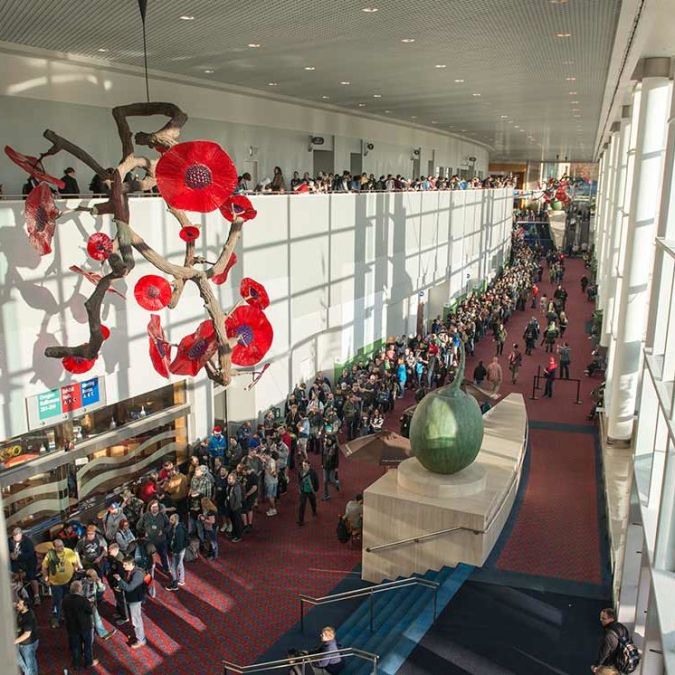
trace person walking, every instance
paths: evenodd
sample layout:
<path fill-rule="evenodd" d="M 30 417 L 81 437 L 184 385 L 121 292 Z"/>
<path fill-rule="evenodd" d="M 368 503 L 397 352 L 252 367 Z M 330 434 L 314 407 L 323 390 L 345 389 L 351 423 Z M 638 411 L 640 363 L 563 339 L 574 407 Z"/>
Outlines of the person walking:
<path fill-rule="evenodd" d="M 18 664 L 23 675 L 38 675 L 37 650 L 39 645 L 37 621 L 34 613 L 28 605 L 24 598 L 18 598 L 14 605 L 17 612 L 16 622 L 18 635 L 14 640 L 18 650 Z"/>
<path fill-rule="evenodd" d="M 142 603 L 144 599 L 146 587 L 145 582 L 145 576 L 143 570 L 136 566 L 134 558 L 128 555 L 123 561 L 124 576 L 119 575 L 115 575 L 119 588 L 124 592 L 125 598 L 135 635 L 135 639 L 130 645 L 132 649 L 140 648 L 146 645 L 146 638 L 144 628 L 142 613 Z"/>
<path fill-rule="evenodd" d="M 597 674 L 603 672 L 603 667 L 614 667 L 620 673 L 625 670 L 626 665 L 624 655 L 627 646 L 629 651 L 635 650 L 636 661 L 638 659 L 637 652 L 632 642 L 630 633 L 626 627 L 617 620 L 616 613 L 613 608 L 606 608 L 600 611 L 600 622 L 604 630 L 604 635 L 595 664 L 591 667 L 591 671 Z"/>
<path fill-rule="evenodd" d="M 503 379 L 503 372 L 497 356 L 494 356 L 487 368 L 487 380 L 491 387 L 491 393 L 495 396 L 497 396 Z"/>
<path fill-rule="evenodd" d="M 553 390 L 553 383 L 555 379 L 556 369 L 557 371 L 557 365 L 553 356 L 551 356 L 548 365 L 544 371 L 544 376 L 546 381 L 545 386 L 543 397 L 552 398 Z"/>
<path fill-rule="evenodd" d="M 473 378 L 474 382 L 477 386 L 481 386 L 487 375 L 487 371 L 484 365 L 482 360 L 479 360 L 478 364 L 475 368 L 473 374 Z"/>
<path fill-rule="evenodd" d="M 522 364 L 523 355 L 519 350 L 518 344 L 513 344 L 513 348 L 511 352 L 508 357 L 509 368 L 511 375 L 511 383 L 516 384 L 518 372 Z"/>
<path fill-rule="evenodd" d="M 88 599 L 84 597 L 82 583 L 76 579 L 70 584 L 69 593 L 63 600 L 62 606 L 64 621 L 68 637 L 68 642 L 74 670 L 78 670 L 81 667 L 88 668 L 98 665 L 99 661 L 93 657 L 93 608 Z"/>
<path fill-rule="evenodd" d="M 496 356 L 503 355 L 504 344 L 507 336 L 507 332 L 505 328 L 503 323 L 499 323 L 495 331 L 496 352 Z"/>
<path fill-rule="evenodd" d="M 168 536 L 168 542 L 171 582 L 166 588 L 170 591 L 177 591 L 179 586 L 183 586 L 185 582 L 184 557 L 188 544 L 188 534 L 187 529 L 181 521 L 178 514 L 174 513 L 169 517 L 170 528 Z"/>
<path fill-rule="evenodd" d="M 53 541 L 53 548 L 45 556 L 42 563 L 43 578 L 47 581 L 51 592 L 52 600 L 52 608 L 51 627 L 58 627 L 61 619 L 62 603 L 74 574 L 82 568 L 79 556 L 73 549 L 66 548 L 61 538 Z"/>
<path fill-rule="evenodd" d="M 340 492 L 340 483 L 338 478 L 339 456 L 339 448 L 333 437 L 326 440 L 322 454 L 323 478 L 323 494 L 322 501 L 330 500 L 329 488 L 329 484 L 333 484 L 337 491 Z"/>
<path fill-rule="evenodd" d="M 563 345 L 559 346 L 558 349 L 560 372 L 560 379 L 569 379 L 569 368 L 571 361 L 571 349 L 568 343 L 564 341 Z"/>
<path fill-rule="evenodd" d="M 237 479 L 237 472 L 231 471 L 227 477 L 227 481 L 225 501 L 228 515 L 232 526 L 232 536 L 231 541 L 234 543 L 240 542 L 244 528 L 242 516 L 242 511 L 244 499 L 241 483 Z"/>
<path fill-rule="evenodd" d="M 307 500 L 309 501 L 313 515 L 317 516 L 317 507 L 316 494 L 319 489 L 319 481 L 315 471 L 307 460 L 303 460 L 300 468 L 298 480 L 300 494 L 299 511 L 297 524 L 300 526 L 304 525 L 304 518 Z"/>
<path fill-rule="evenodd" d="M 559 332 L 555 323 L 556 322 L 551 320 L 544 334 L 543 340 L 546 344 L 545 351 L 552 353 L 554 349 L 555 342 L 559 336 Z"/>

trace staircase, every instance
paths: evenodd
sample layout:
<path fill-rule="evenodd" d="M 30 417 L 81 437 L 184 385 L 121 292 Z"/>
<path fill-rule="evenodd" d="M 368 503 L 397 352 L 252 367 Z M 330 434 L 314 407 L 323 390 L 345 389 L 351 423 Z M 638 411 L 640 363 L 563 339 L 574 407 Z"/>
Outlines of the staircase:
<path fill-rule="evenodd" d="M 432 589 L 421 585 L 415 585 L 373 596 L 365 600 L 338 629 L 337 635 L 340 645 L 357 648 L 380 655 L 378 674 L 394 675 L 403 662 L 433 623 L 434 593 Z M 439 571 L 428 571 L 423 575 L 413 575 L 439 583 L 437 600 L 437 616 L 441 612 L 474 569 L 470 565 L 459 564 L 456 568 L 445 567 Z M 372 665 L 349 659 L 343 675 L 371 675 Z M 373 603 L 373 632 L 370 631 L 370 599 Z"/>

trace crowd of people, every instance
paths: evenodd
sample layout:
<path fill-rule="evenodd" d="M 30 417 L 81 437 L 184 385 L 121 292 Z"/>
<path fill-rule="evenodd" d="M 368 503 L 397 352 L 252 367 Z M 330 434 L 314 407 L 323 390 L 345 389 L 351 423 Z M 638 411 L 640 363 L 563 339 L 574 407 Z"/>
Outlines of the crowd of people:
<path fill-rule="evenodd" d="M 516 382 L 524 358 L 543 345 L 548 356 L 545 396 L 552 396 L 555 376 L 569 377 L 570 347 L 563 339 L 567 327 L 564 255 L 527 246 L 518 228 L 514 231 L 510 264 L 482 291 L 464 298 L 443 318 L 435 318 L 427 335 L 393 337 L 379 351 L 344 368 L 334 381 L 320 375 L 309 386 L 298 381 L 281 409 L 270 409 L 257 426 L 246 421 L 228 439 L 219 425 L 190 449 L 189 460 L 180 466 L 169 460 L 146 476 L 133 491 L 128 489 L 107 499 L 105 512 L 86 525 L 73 521 L 64 524 L 40 565 L 32 541 L 19 527 L 13 530 L 9 543 L 17 614 L 19 662 L 24 673 L 37 673 L 38 626 L 32 608 L 41 603 L 41 595 L 51 595 L 51 626 L 65 625 L 74 668 L 95 665 L 94 637 L 107 641 L 116 631 L 105 627 L 99 609 L 105 598 L 114 608 L 114 623 L 119 627 L 130 623 L 133 631 L 130 648 L 142 648 L 146 643 L 142 604 L 155 593 L 155 571 L 162 575 L 168 591 L 177 592 L 186 582 L 184 565 L 200 557 L 217 558 L 222 541 L 237 545 L 253 530 L 255 513 L 261 506 L 269 519 L 277 516 L 290 489 L 298 492 L 296 524 L 304 526 L 308 505 L 316 517 L 319 497 L 327 501 L 345 488 L 340 478 L 340 443 L 382 430 L 387 412 L 411 389 L 417 399 L 455 378 L 462 350 L 472 356 L 480 339 L 493 341 L 496 353 L 486 368 L 480 360 L 473 372 L 474 383 L 497 396 L 503 380 L 501 362 L 513 313 L 535 309 L 523 335 L 524 352 L 516 341 L 506 357 L 512 383 Z M 362 526 L 363 499 L 360 493 L 347 503 L 343 520 L 349 532 L 358 534 Z M 556 287 L 551 299 L 538 291 L 545 272 Z M 545 329 L 541 332 L 536 309 L 542 313 Z"/>
<path fill-rule="evenodd" d="M 451 190 L 484 189 L 507 187 L 516 187 L 516 180 L 512 175 L 479 177 L 463 177 L 457 174 L 451 176 L 433 175 L 409 178 L 399 174 L 383 174 L 378 177 L 371 173 L 352 174 L 348 169 L 341 173 L 325 172 L 321 171 L 315 176 L 311 176 L 309 172 L 304 172 L 301 177 L 299 171 L 294 171 L 289 182 L 284 176 L 281 168 L 276 166 L 271 178 L 266 178 L 255 184 L 249 172 L 239 176 L 238 189 L 243 192 L 268 193 L 294 192 L 299 193 L 336 193 L 361 192 Z"/>

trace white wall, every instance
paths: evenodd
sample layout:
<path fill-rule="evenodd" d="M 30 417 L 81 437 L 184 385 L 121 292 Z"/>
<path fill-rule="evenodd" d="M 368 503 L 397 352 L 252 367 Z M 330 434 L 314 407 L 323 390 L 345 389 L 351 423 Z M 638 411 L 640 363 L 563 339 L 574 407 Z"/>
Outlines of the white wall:
<path fill-rule="evenodd" d="M 218 288 L 224 307 L 233 305 L 242 276 L 250 276 L 266 285 L 273 303 L 267 312 L 276 334 L 268 359 L 273 364 L 250 396 L 230 404 L 230 415 L 254 414 L 285 398 L 294 381 L 331 368 L 378 339 L 414 330 L 418 291 L 444 285 L 445 291 L 429 293 L 428 316 L 439 314 L 445 302 L 464 290 L 465 274 L 490 277 L 496 272 L 500 258 L 508 255 L 512 199 L 511 189 L 449 192 L 279 196 L 254 197 L 258 217 L 244 226 L 238 265 L 232 269 L 230 283 Z M 58 223 L 53 255 L 40 258 L 28 244 L 23 225 L 22 202 L 2 201 L 0 209 L 0 440 L 26 432 L 25 398 L 70 381 L 58 360 L 44 358 L 44 347 L 55 344 L 79 344 L 89 337 L 83 303 L 94 286 L 68 269 L 72 263 L 96 271 L 84 249 L 87 236 L 97 229 L 110 232 L 110 221 L 96 222 L 87 214 L 74 212 Z M 143 275 L 157 271 L 137 255 L 137 264 L 129 278 L 114 285 L 126 293 L 126 300 L 107 293 L 102 318 L 112 331 L 93 370 L 85 376 L 105 375 L 108 401 L 121 400 L 158 388 L 166 383 L 148 364 L 146 327 L 150 314 L 138 306 L 133 296 L 134 284 Z M 131 199 L 131 224 L 155 249 L 181 263 L 184 246 L 177 236 L 179 229 L 159 198 Z M 159 312 L 170 340 L 176 343 L 205 317 L 196 288 L 189 284 L 176 310 Z M 213 260 L 227 237 L 228 225 L 219 214 L 194 215 L 204 225 L 197 252 Z M 193 417 L 191 435 L 203 435 L 212 419 L 210 382 L 202 375 L 192 385 Z M 231 388 L 234 396 L 250 379 L 241 376 Z M 496 232 L 488 246 L 481 247 L 481 232 Z"/>
<path fill-rule="evenodd" d="M 308 135 L 321 135 L 327 138 L 326 150 L 335 141 L 335 170 L 349 169 L 349 153 L 360 150 L 362 139 L 376 146 L 364 159 L 363 168 L 370 173 L 400 173 L 411 177 L 413 148 L 422 147 L 421 172 L 426 173 L 428 159 L 435 153 L 436 164 L 456 168 L 469 156 L 477 157 L 476 171 L 488 172 L 488 147 L 456 136 L 337 108 L 232 87 L 226 90 L 197 79 L 175 78 L 168 74 L 155 74 L 151 82 L 152 100 L 168 100 L 177 104 L 191 117 L 184 130 L 183 139 L 210 138 L 221 143 L 232 156 L 241 173 L 248 169 L 249 146 L 258 147 L 259 177 L 271 176 L 273 167 L 280 164 L 288 179 L 294 170 L 313 172 L 312 153 L 308 151 Z M 8 144 L 25 153 L 36 154 L 48 146 L 41 136 L 46 127 L 80 144 L 104 165 L 118 162 L 119 146 L 110 111 L 116 105 L 145 100 L 144 82 L 134 69 L 87 64 L 47 52 L 0 43 L 0 147 Z M 25 176 L 0 154 L 0 178 L 5 194 L 19 194 Z M 86 189 L 92 172 L 71 158 L 59 156 L 44 160 L 48 169 L 59 176 L 66 166 L 73 165 L 78 171 L 81 189 Z M 160 119 L 132 121 L 132 128 L 151 130 L 163 123 Z"/>

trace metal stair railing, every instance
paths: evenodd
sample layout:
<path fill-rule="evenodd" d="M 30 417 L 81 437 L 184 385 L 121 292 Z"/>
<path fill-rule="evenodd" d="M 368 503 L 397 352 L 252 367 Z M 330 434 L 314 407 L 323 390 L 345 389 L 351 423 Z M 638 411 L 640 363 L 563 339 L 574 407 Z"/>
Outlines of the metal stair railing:
<path fill-rule="evenodd" d="M 304 607 L 305 603 L 316 606 L 326 604 L 367 596 L 369 600 L 370 630 L 373 633 L 373 595 L 380 593 L 387 592 L 414 585 L 421 585 L 433 589 L 434 593 L 433 600 L 433 614 L 434 620 L 436 619 L 437 601 L 437 595 L 440 584 L 436 582 L 416 577 L 410 577 L 408 578 L 386 582 L 362 589 L 358 589 L 316 598 L 303 594 L 299 594 L 300 602 L 300 616 L 301 632 L 304 632 Z"/>
<path fill-rule="evenodd" d="M 327 652 L 308 654 L 301 654 L 283 659 L 244 666 L 225 661 L 223 662 L 224 670 L 224 675 L 234 674 L 239 675 L 246 675 L 252 673 L 263 673 L 271 671 L 296 667 L 298 675 L 305 675 L 305 666 L 329 658 L 337 657 L 346 658 L 353 657 L 373 663 L 372 675 L 377 675 L 378 669 L 379 655 L 368 652 L 356 648 L 348 647 Z"/>

